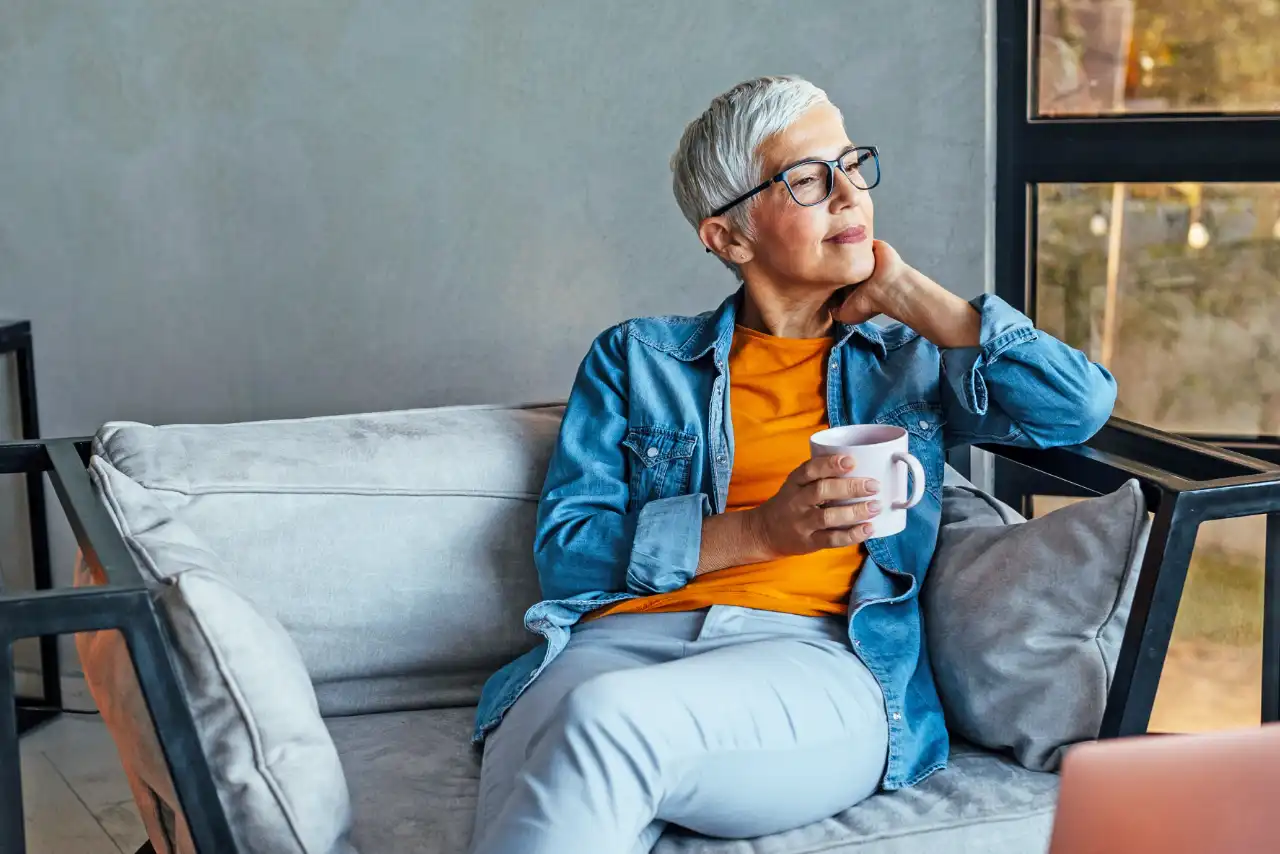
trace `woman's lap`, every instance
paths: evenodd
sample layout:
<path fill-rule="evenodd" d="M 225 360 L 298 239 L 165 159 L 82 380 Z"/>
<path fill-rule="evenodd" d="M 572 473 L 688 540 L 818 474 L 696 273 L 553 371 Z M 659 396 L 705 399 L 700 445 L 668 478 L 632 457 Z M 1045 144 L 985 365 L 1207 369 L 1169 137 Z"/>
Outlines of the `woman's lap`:
<path fill-rule="evenodd" d="M 618 814 L 638 822 L 627 832 L 651 845 L 666 820 L 711 835 L 749 837 L 787 829 L 829 816 L 872 794 L 880 782 L 888 746 L 883 701 L 874 678 L 848 648 L 843 621 L 769 614 L 719 606 L 701 614 L 618 615 L 587 624 L 516 703 L 486 745 L 477 828 L 511 824 L 511 813 L 539 812 L 538 818 L 519 817 L 536 837 L 538 822 L 553 829 L 559 787 L 568 787 L 566 813 L 576 817 L 600 811 L 613 816 L 601 826 L 619 826 Z M 560 763 L 558 755 L 603 734 L 616 756 L 584 777 L 580 762 Z M 586 746 L 594 760 L 601 751 Z"/>

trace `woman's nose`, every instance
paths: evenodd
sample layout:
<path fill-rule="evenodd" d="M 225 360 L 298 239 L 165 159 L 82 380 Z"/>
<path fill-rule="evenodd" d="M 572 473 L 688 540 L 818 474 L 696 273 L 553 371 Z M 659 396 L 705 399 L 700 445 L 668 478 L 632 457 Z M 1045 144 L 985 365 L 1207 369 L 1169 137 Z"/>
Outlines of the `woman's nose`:
<path fill-rule="evenodd" d="M 857 203 L 861 194 L 868 192 L 857 187 L 849 177 L 841 171 L 833 176 L 834 184 L 832 188 L 831 201 L 833 209 L 842 210 Z"/>

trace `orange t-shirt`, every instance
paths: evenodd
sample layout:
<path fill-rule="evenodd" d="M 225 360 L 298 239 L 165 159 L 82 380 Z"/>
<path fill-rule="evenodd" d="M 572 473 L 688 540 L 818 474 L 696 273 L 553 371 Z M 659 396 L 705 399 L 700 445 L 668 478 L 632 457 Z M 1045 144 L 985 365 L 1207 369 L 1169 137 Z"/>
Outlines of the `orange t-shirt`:
<path fill-rule="evenodd" d="M 731 512 L 754 508 L 775 495 L 787 476 L 810 456 L 808 437 L 827 427 L 825 373 L 833 340 L 780 338 L 737 326 L 729 359 L 730 395 L 735 452 L 726 509 Z M 866 555 L 863 546 L 850 546 L 724 569 L 697 576 L 681 590 L 619 602 L 593 614 L 687 611 L 722 604 L 809 616 L 846 614 L 854 578 Z"/>

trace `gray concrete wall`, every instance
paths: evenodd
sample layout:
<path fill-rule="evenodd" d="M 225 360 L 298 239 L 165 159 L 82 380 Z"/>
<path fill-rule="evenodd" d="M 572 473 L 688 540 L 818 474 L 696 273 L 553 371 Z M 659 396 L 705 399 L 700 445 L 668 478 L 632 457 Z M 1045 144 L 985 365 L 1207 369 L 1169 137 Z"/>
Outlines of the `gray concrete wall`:
<path fill-rule="evenodd" d="M 702 250 L 671 198 L 667 160 L 682 128 L 718 91 L 760 73 L 799 73 L 824 87 L 845 112 L 853 139 L 882 146 L 885 178 L 877 193 L 877 231 L 914 263 L 965 296 L 983 290 L 986 182 L 984 0 L 824 0 L 820 2 L 484 2 L 220 0 L 5 0 L 0 5 L 0 314 L 33 320 L 45 435 L 89 434 L 104 420 L 222 421 L 563 396 L 592 335 L 626 316 L 711 308 L 734 286 L 726 271 Z M 55 561 L 63 579 L 74 551 L 59 519 Z M 22 576 L 24 556 L 0 552 L 9 575 Z M 4 521 L 11 531 L 21 502 L 6 499 Z"/>

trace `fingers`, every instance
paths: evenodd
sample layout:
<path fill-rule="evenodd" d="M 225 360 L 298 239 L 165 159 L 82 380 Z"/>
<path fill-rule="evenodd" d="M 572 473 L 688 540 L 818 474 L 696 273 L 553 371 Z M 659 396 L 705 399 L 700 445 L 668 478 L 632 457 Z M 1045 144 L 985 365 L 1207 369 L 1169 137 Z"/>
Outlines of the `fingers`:
<path fill-rule="evenodd" d="M 823 507 L 818 509 L 818 528 L 824 530 L 846 528 L 850 528 L 874 518 L 881 512 L 881 504 L 877 501 L 869 501 L 852 505 Z"/>
<path fill-rule="evenodd" d="M 872 319 L 882 312 L 864 306 L 863 294 L 854 294 L 844 301 L 833 313 L 833 317 L 838 321 L 847 325 L 858 325 Z"/>
<path fill-rule="evenodd" d="M 807 461 L 792 472 L 788 479 L 796 486 L 805 486 L 826 478 L 835 478 L 846 474 L 854 469 L 855 465 L 853 458 L 846 455 L 816 456 Z"/>
<path fill-rule="evenodd" d="M 806 499 L 811 499 L 814 505 L 837 501 L 870 497 L 879 493 L 880 484 L 877 480 L 870 478 L 825 478 L 807 486 Z"/>
<path fill-rule="evenodd" d="M 888 260 L 894 259 L 900 255 L 892 246 L 885 241 L 877 239 L 873 239 L 872 245 L 873 253 L 878 261 L 882 258 Z"/>
<path fill-rule="evenodd" d="M 869 524 L 862 524 L 855 527 L 846 529 L 837 529 L 821 531 L 814 535 L 813 539 L 816 545 L 821 549 L 846 547 L 862 543 L 871 537 L 874 528 Z"/>

